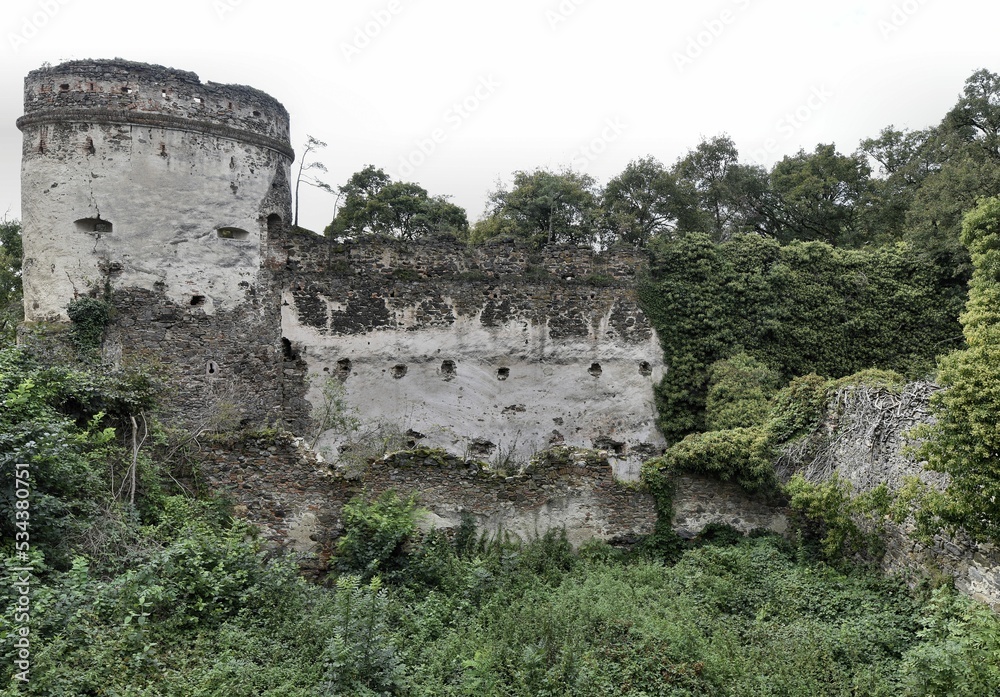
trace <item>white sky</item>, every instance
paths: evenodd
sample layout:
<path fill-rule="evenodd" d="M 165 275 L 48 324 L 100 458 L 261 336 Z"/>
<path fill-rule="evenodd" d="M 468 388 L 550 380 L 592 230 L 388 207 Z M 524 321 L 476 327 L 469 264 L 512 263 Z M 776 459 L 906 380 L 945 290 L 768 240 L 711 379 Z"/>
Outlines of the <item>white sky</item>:
<path fill-rule="evenodd" d="M 979 67 L 1000 73 L 1000 4 L 990 0 L 884 0 L 821 2 L 810 0 L 617 0 L 332 0 L 328 2 L 253 0 L 4 0 L 0 21 L 0 212 L 18 218 L 21 137 L 13 123 L 22 113 L 23 78 L 30 69 L 71 59 L 119 57 L 193 71 L 204 81 L 249 84 L 277 97 L 291 113 L 293 146 L 300 152 L 307 133 L 329 143 L 319 157 L 329 169 L 328 182 L 336 187 L 367 163 L 382 167 L 395 178 L 419 182 L 433 195 L 448 194 L 475 219 L 480 218 L 488 192 L 518 169 L 569 167 L 592 174 L 603 185 L 631 160 L 651 154 L 669 165 L 704 138 L 726 132 L 735 140 L 743 160 L 768 165 L 799 149 L 833 141 L 846 154 L 887 125 L 915 128 L 936 124 L 956 101 L 966 78 Z M 332 217 L 334 198 L 313 189 L 303 194 L 301 224 L 321 231 Z"/>

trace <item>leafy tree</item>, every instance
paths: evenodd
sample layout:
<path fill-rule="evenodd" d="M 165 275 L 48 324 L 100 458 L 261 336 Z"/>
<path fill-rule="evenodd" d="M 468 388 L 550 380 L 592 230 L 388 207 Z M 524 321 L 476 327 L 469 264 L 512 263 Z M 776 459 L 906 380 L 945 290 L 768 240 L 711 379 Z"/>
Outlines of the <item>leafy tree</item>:
<path fill-rule="evenodd" d="M 645 246 L 652 237 L 659 235 L 670 235 L 679 229 L 695 229 L 699 226 L 695 192 L 689 189 L 685 189 L 669 171 L 655 158 L 647 157 L 629 163 L 623 172 L 609 182 L 603 191 L 603 227 L 609 242 L 617 240 L 639 247 Z"/>
<path fill-rule="evenodd" d="M 319 149 L 327 147 L 326 143 L 308 135 L 300 161 L 295 187 L 295 198 L 294 225 L 298 227 L 299 215 L 299 190 L 302 183 L 318 188 L 329 193 L 333 193 L 333 188 L 312 172 L 327 172 L 327 169 L 323 163 L 316 161 L 306 163 L 309 156 Z"/>
<path fill-rule="evenodd" d="M 985 155 L 996 162 L 1000 162 L 1000 76 L 984 69 L 977 71 L 967 79 L 959 101 L 946 117 L 944 123 L 947 128 L 956 133 L 966 142 L 975 144 Z"/>
<path fill-rule="evenodd" d="M 558 174 L 539 168 L 533 172 L 518 171 L 514 173 L 513 184 L 509 189 L 500 182 L 497 189 L 489 194 L 486 218 L 478 224 L 473 232 L 474 241 L 485 239 L 488 232 L 501 231 L 542 243 L 592 244 L 595 239 L 599 197 L 595 180 L 588 175 L 567 171 Z"/>
<path fill-rule="evenodd" d="M 395 182 L 381 169 L 369 165 L 352 176 L 339 190 L 345 201 L 325 233 L 337 236 L 379 234 L 410 239 L 434 233 L 467 234 L 468 222 L 464 209 L 452 203 L 444 196 L 430 197 L 427 191 L 415 183 Z"/>
<path fill-rule="evenodd" d="M 970 249 L 974 267 L 966 310 L 961 318 L 968 347 L 942 358 L 938 381 L 947 388 L 932 401 L 939 418 L 922 450 L 930 468 L 951 475 L 946 496 L 936 499 L 936 512 L 950 527 L 961 527 L 978 539 L 1000 542 L 1000 428 L 997 417 L 1000 412 L 1000 196 L 983 201 L 965 216 L 962 229 L 962 241 Z"/>
<path fill-rule="evenodd" d="M 672 171 L 681 187 L 695 192 L 703 219 L 695 229 L 710 233 L 714 239 L 721 241 L 729 238 L 740 226 L 744 171 L 739 163 L 739 154 L 735 144 L 728 135 L 723 134 L 702 142 L 674 165 Z"/>
<path fill-rule="evenodd" d="M 771 188 L 781 204 L 774 213 L 779 224 L 778 236 L 782 241 L 799 240 L 819 240 L 838 246 L 857 246 L 860 241 L 859 206 L 867 196 L 870 170 L 865 159 L 859 155 L 846 156 L 836 152 L 835 146 L 819 144 L 811 154 L 801 150 L 794 156 L 787 156 L 775 165 L 770 176 Z"/>
<path fill-rule="evenodd" d="M 0 223 L 0 345 L 13 342 L 16 328 L 23 316 L 21 271 L 22 257 L 21 227 L 19 221 L 3 219 Z"/>
<path fill-rule="evenodd" d="M 862 140 L 858 152 L 877 163 L 878 169 L 871 178 L 868 200 L 861 213 L 866 238 L 873 241 L 884 242 L 902 239 L 906 230 L 906 216 L 921 185 L 928 176 L 939 169 L 939 163 L 934 155 L 935 150 L 930 144 L 935 135 L 934 128 L 917 131 L 898 130 L 891 126 L 882 130 L 878 138 Z"/>

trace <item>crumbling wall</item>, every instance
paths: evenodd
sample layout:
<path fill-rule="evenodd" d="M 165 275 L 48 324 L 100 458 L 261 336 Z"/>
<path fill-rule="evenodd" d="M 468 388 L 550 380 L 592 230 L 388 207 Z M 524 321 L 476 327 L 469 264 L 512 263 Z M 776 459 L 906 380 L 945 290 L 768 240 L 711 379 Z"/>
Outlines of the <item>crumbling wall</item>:
<path fill-rule="evenodd" d="M 867 492 L 884 483 L 892 491 L 898 491 L 909 477 L 916 476 L 932 487 L 943 489 L 948 483 L 947 475 L 928 471 L 913 457 L 909 433 L 917 426 L 931 422 L 929 399 L 937 387 L 928 383 L 912 383 L 899 394 L 884 389 L 862 386 L 846 387 L 837 394 L 815 439 L 797 453 L 791 452 L 781 466 L 781 474 L 786 479 L 799 470 L 809 482 L 819 483 L 835 476 L 849 483 L 856 493 Z M 935 574 L 945 574 L 954 577 L 956 587 L 966 594 L 1000 611 L 1000 551 L 993 545 L 976 543 L 963 534 L 956 537 L 936 535 L 928 546 L 914 538 L 915 527 L 912 520 L 900 525 L 886 522 L 886 552 L 880 564 L 885 571 L 917 578 Z"/>
<path fill-rule="evenodd" d="M 672 527 L 683 539 L 691 539 L 700 533 L 708 524 L 727 525 L 744 534 L 756 531 L 767 531 L 784 535 L 788 530 L 788 520 L 787 511 L 780 500 L 760 494 L 750 494 L 737 484 L 702 475 L 684 474 L 678 476 L 674 483 L 673 514 Z"/>
<path fill-rule="evenodd" d="M 392 454 L 372 463 L 359 478 L 350 478 L 324 464 L 300 439 L 278 432 L 269 434 L 236 434 L 209 440 L 201 453 L 200 471 L 212 489 L 229 496 L 235 505 L 235 512 L 256 524 L 268 545 L 298 553 L 307 569 L 323 571 L 342 531 L 341 511 L 345 503 L 359 493 L 373 498 L 389 490 L 404 496 L 415 494 L 425 514 L 420 523 L 424 529 L 457 527 L 465 514 L 472 517 L 480 531 L 495 534 L 507 533 L 528 541 L 552 529 L 564 529 L 574 546 L 593 538 L 627 545 L 652 532 L 657 515 L 651 495 L 615 480 L 605 453 L 562 447 L 540 454 L 526 470 L 513 472 L 493 471 L 479 461 L 465 459 L 437 450 L 422 448 Z"/>
<path fill-rule="evenodd" d="M 323 380 L 342 379 L 349 402 L 362 418 L 377 418 L 423 435 L 425 444 L 492 461 L 527 460 L 533 452 L 561 443 L 609 450 L 619 476 L 636 480 L 641 462 L 661 449 L 664 442 L 657 430 L 653 386 L 663 375 L 662 351 L 652 327 L 637 303 L 634 280 L 645 264 L 641 254 L 631 251 L 599 254 L 588 248 L 550 247 L 539 251 L 509 240 L 470 248 L 451 238 L 405 241 L 374 238 L 344 243 L 304 234 L 291 234 L 271 256 L 282 266 L 282 333 L 289 354 L 305 365 L 311 384 L 304 396 L 311 406 L 320 405 Z M 334 453 L 343 442 L 332 432 L 321 437 L 320 446 Z"/>

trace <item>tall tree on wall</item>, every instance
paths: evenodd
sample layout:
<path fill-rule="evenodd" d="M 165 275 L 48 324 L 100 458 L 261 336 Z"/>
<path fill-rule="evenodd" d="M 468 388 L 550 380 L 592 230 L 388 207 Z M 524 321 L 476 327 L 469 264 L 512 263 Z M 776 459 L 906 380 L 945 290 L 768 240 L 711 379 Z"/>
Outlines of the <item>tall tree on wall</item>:
<path fill-rule="evenodd" d="M 512 186 L 498 183 L 497 189 L 489 194 L 486 217 L 478 223 L 472 234 L 474 241 L 481 241 L 500 233 L 530 239 L 540 244 L 555 243 L 592 244 L 595 239 L 599 214 L 599 193 L 595 180 L 588 175 L 569 171 L 556 173 L 541 168 L 532 172 L 518 171 L 514 173 Z"/>
<path fill-rule="evenodd" d="M 332 187 L 317 176 L 316 172 L 327 172 L 327 168 L 322 162 L 316 161 L 307 162 L 312 154 L 318 150 L 327 147 L 326 143 L 317 139 L 311 135 L 307 135 L 307 140 L 300 158 L 295 187 L 295 196 L 294 225 L 298 227 L 299 219 L 300 185 L 304 183 L 329 193 L 333 193 Z"/>
<path fill-rule="evenodd" d="M 338 188 L 343 201 L 334 219 L 326 229 L 326 234 L 333 236 L 360 236 L 370 234 L 379 234 L 408 239 L 412 239 L 434 233 L 465 235 L 468 229 L 468 220 L 464 209 L 450 202 L 446 196 L 431 197 L 423 187 L 411 182 L 394 182 L 382 169 L 369 165 L 351 176 L 346 184 Z"/>
<path fill-rule="evenodd" d="M 699 212 L 697 208 L 696 194 L 692 188 L 683 186 L 659 161 L 652 157 L 646 157 L 629 163 L 625 170 L 608 183 L 602 194 L 602 235 L 606 244 L 617 240 L 638 247 L 644 247 L 654 236 L 669 236 L 680 230 L 699 229 Z"/>

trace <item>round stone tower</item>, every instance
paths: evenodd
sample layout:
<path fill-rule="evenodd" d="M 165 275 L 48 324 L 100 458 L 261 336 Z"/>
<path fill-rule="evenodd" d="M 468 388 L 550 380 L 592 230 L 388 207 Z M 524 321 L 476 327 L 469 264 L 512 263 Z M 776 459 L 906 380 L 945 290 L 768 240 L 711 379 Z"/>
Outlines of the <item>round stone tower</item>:
<path fill-rule="evenodd" d="M 16 122 L 23 133 L 22 186 L 23 275 L 26 337 L 42 322 L 68 320 L 67 305 L 77 298 L 90 295 L 110 302 L 116 310 L 101 347 L 105 361 L 146 366 L 176 388 L 160 407 L 171 421 L 230 426 L 269 423 L 281 419 L 283 395 L 283 347 L 280 334 L 280 295 L 275 288 L 271 239 L 289 220 L 291 213 L 289 119 L 286 109 L 270 96 L 249 87 L 201 82 L 194 73 L 116 59 L 75 61 L 31 71 L 25 81 L 25 115 Z"/>
<path fill-rule="evenodd" d="M 289 143 L 289 116 L 284 107 L 268 95 L 246 86 L 204 83 L 191 72 L 120 60 L 84 60 L 33 70 L 25 79 L 24 114 L 16 123 L 23 133 L 22 204 L 25 315 L 27 322 L 65 319 L 67 303 L 79 296 L 127 288 L 149 290 L 179 306 L 194 307 L 207 314 L 234 308 L 256 294 L 269 235 L 290 218 L 289 170 L 294 155 Z"/>

